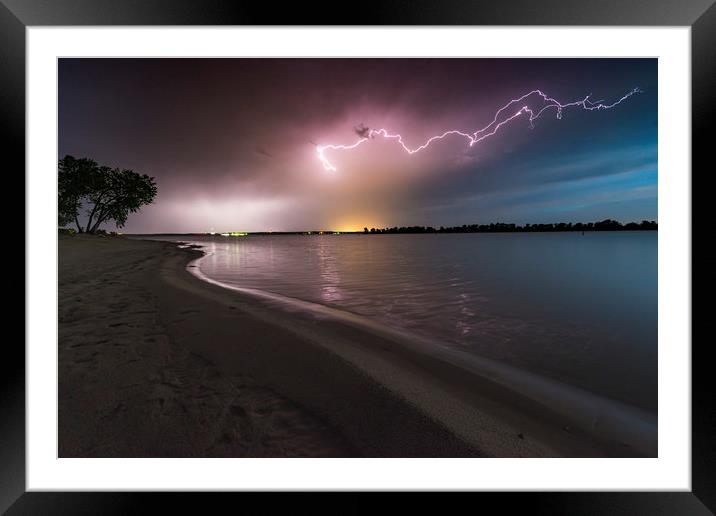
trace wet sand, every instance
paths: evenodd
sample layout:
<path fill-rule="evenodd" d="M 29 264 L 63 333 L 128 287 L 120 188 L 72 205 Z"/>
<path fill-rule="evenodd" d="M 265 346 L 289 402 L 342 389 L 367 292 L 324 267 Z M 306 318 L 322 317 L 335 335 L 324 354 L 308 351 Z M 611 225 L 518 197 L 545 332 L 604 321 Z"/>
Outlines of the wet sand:
<path fill-rule="evenodd" d="M 454 457 L 627 456 L 639 454 L 620 443 L 606 444 L 561 425 L 546 406 L 538 406 L 486 380 L 396 346 L 388 340 L 326 318 L 280 309 L 270 302 L 204 282 L 187 271 L 187 264 L 202 254 L 198 250 L 180 249 L 172 243 L 89 236 L 59 237 L 59 457 Z"/>

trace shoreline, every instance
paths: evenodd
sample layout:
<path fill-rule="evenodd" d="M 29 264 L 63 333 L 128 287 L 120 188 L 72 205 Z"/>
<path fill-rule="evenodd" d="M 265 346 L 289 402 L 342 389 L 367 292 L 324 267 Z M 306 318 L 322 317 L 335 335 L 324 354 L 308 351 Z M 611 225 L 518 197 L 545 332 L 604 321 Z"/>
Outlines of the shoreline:
<path fill-rule="evenodd" d="M 509 434 L 511 430 L 502 425 L 512 422 L 518 430 L 528 428 L 532 435 L 542 435 L 541 445 L 552 449 L 552 453 L 593 453 L 620 456 L 625 453 L 637 456 L 655 456 L 657 452 L 656 415 L 618 401 L 598 396 L 585 390 L 492 360 L 446 346 L 437 341 L 388 327 L 371 319 L 336 308 L 265 291 L 223 284 L 205 276 L 199 269 L 198 262 L 209 255 L 204 255 L 189 263 L 187 270 L 204 281 L 249 297 L 271 312 L 290 311 L 293 315 L 282 322 L 275 321 L 297 334 L 306 336 L 347 360 L 380 383 L 410 402 L 431 418 L 443 424 L 466 441 L 485 448 L 486 443 L 474 435 L 474 429 L 492 425 L 491 432 Z M 375 355 L 390 348 L 391 369 L 377 361 Z M 571 436 L 564 435 L 564 428 L 591 443 L 567 444 Z M 244 307 L 260 319 L 262 315 L 255 304 Z M 310 322 L 314 318 L 321 319 L 322 329 L 315 332 Z M 411 373 L 408 364 L 418 366 L 409 380 L 406 376 Z M 449 399 L 452 413 L 445 413 L 444 405 Z M 500 449 L 495 442 L 486 444 L 488 449 Z M 485 396 L 473 395 L 474 391 L 485 391 Z M 448 392 L 456 393 L 450 399 Z"/>
<path fill-rule="evenodd" d="M 624 228 L 622 229 L 588 229 L 550 230 L 546 229 L 477 231 L 418 231 L 414 232 L 404 231 L 378 231 L 374 232 L 354 231 L 317 230 L 303 231 L 256 231 L 242 232 L 238 235 L 233 235 L 229 233 L 127 233 L 118 235 L 129 238 L 146 239 L 153 237 L 215 237 L 221 239 L 230 238 L 239 238 L 257 236 L 339 236 L 362 235 L 366 236 L 387 235 L 451 235 L 458 234 L 462 235 L 483 234 L 540 234 L 551 233 L 555 234 L 574 233 L 584 234 L 615 233 L 623 233 L 658 232 L 658 228 Z"/>
<path fill-rule="evenodd" d="M 393 335 L 372 332 L 332 317 L 331 313 L 309 313 L 302 307 L 276 306 L 277 299 L 264 299 L 204 281 L 189 272 L 193 262 L 204 254 L 193 249 L 179 249 L 176 242 L 80 237 L 80 241 L 120 242 L 143 252 L 159 271 L 146 286 L 155 298 L 155 311 L 169 348 L 183 349 L 209 363 L 220 379 L 246 377 L 254 388 L 266 389 L 298 410 L 305 420 L 314 422 L 310 432 L 304 431 L 303 452 L 320 450 L 320 443 L 332 442 L 334 456 L 417 457 L 464 457 L 645 456 L 656 455 L 656 440 L 647 443 L 617 442 L 609 421 L 594 417 L 594 413 L 581 415 L 583 425 L 563 425 L 565 408 L 554 403 L 536 403 L 527 390 L 516 392 L 514 387 L 481 375 L 418 349 L 397 345 Z M 233 447 L 241 450 L 242 434 L 234 432 L 228 439 Z M 283 430 L 289 434 L 297 432 L 293 423 L 284 421 Z M 60 254 L 62 265 L 62 247 L 78 237 L 61 239 Z M 226 388 L 229 397 L 237 381 Z M 305 444 L 314 439 L 314 449 Z M 251 415 L 246 419 L 255 426 Z"/>

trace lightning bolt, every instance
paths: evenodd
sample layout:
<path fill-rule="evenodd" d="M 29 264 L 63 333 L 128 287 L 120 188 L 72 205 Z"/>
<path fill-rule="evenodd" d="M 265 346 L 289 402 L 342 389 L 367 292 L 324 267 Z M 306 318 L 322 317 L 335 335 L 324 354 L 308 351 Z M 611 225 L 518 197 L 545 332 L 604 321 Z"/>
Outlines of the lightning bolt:
<path fill-rule="evenodd" d="M 603 104 L 604 100 L 590 101 L 591 94 L 580 100 L 563 104 L 539 90 L 533 90 L 520 97 L 511 100 L 497 111 L 489 124 L 473 133 L 467 133 L 456 129 L 452 129 L 431 137 L 418 147 L 410 148 L 404 141 L 400 134 L 393 134 L 384 129 L 370 129 L 367 135 L 361 137 L 352 144 L 338 145 L 334 144 L 316 145 L 317 156 L 326 170 L 332 171 L 338 170 L 327 158 L 325 152 L 335 150 L 351 150 L 378 136 L 395 141 L 409 154 L 414 154 L 426 148 L 435 141 L 454 135 L 462 137 L 467 140 L 470 147 L 496 134 L 500 128 L 515 119 L 528 115 L 529 127 L 534 128 L 534 122 L 546 111 L 550 109 L 556 109 L 556 119 L 561 119 L 563 110 L 572 107 L 580 107 L 586 111 L 605 110 L 614 108 L 635 94 L 643 92 L 638 88 L 634 88 L 619 99 L 609 104 Z M 514 105 L 519 104 L 532 96 L 540 96 L 544 104 L 542 108 L 536 111 L 525 105 L 514 111 Z"/>

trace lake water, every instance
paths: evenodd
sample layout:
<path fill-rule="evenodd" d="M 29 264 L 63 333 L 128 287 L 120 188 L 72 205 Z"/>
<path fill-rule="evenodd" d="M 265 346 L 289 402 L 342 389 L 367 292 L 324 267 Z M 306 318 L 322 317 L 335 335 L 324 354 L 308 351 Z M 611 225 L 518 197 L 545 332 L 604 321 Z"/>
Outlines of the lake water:
<path fill-rule="evenodd" d="M 224 284 L 263 290 L 330 306 L 364 316 L 393 327 L 441 341 L 446 345 L 496 360 L 655 412 L 657 403 L 657 232 L 653 231 L 632 232 L 475 234 L 255 236 L 237 237 L 186 237 L 181 240 L 199 244 L 210 254 L 199 263 L 202 274 Z"/>

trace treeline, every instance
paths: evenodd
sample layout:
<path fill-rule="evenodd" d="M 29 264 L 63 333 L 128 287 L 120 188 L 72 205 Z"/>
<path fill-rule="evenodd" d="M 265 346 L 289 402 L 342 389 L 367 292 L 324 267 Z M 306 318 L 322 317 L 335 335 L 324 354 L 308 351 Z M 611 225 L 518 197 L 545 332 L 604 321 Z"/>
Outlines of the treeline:
<path fill-rule="evenodd" d="M 482 233 L 505 232 L 553 232 L 576 231 L 611 231 L 658 230 L 658 224 L 654 221 L 631 222 L 624 224 L 615 220 L 607 219 L 599 222 L 580 223 L 529 224 L 521 225 L 503 223 L 477 224 L 447 227 L 441 226 L 437 228 L 429 226 L 415 226 L 380 228 L 364 228 L 364 233 L 375 234 L 418 233 Z"/>

